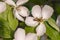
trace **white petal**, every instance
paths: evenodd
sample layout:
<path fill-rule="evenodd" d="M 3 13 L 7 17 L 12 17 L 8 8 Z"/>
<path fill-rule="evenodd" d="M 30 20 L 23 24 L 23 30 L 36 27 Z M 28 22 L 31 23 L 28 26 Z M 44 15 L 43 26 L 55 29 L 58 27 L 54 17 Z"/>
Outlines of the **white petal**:
<path fill-rule="evenodd" d="M 4 2 L 0 2 L 0 13 L 4 12 L 6 9 L 6 4 Z"/>
<path fill-rule="evenodd" d="M 26 36 L 26 40 L 38 40 L 37 35 L 33 33 L 28 33 Z"/>
<path fill-rule="evenodd" d="M 21 28 L 18 28 L 16 32 L 15 33 L 14 38 L 15 36 L 15 40 L 25 40 L 25 30 Z"/>
<path fill-rule="evenodd" d="M 34 7 L 33 5 L 32 12 L 33 17 L 37 18 L 41 18 L 42 14 L 41 13 L 41 7 L 39 5 L 35 5 Z"/>
<path fill-rule="evenodd" d="M 38 22 L 33 20 L 35 19 L 32 17 L 27 17 L 25 21 L 25 24 L 29 26 L 36 27 L 38 24 Z"/>
<path fill-rule="evenodd" d="M 60 28 L 60 14 L 57 18 L 56 23 Z"/>
<path fill-rule="evenodd" d="M 44 35 L 45 31 L 46 33 L 46 28 L 44 24 L 42 22 L 36 29 L 37 35 L 40 36 Z"/>
<path fill-rule="evenodd" d="M 18 0 L 16 4 L 17 6 L 22 5 L 29 1 L 30 0 Z"/>
<path fill-rule="evenodd" d="M 12 11 L 14 12 L 14 15 L 18 20 L 23 21 L 25 20 L 18 14 L 17 10 Z"/>
<path fill-rule="evenodd" d="M 28 8 L 24 7 L 25 6 L 21 6 L 17 9 L 18 11 L 18 12 L 21 16 L 25 17 L 29 16 L 29 12 Z"/>
<path fill-rule="evenodd" d="M 16 6 L 13 0 L 4 0 L 4 2 L 10 5 Z"/>
<path fill-rule="evenodd" d="M 42 13 L 43 19 L 47 19 L 51 17 L 54 11 L 53 8 L 47 5 L 45 5 L 42 9 Z"/>

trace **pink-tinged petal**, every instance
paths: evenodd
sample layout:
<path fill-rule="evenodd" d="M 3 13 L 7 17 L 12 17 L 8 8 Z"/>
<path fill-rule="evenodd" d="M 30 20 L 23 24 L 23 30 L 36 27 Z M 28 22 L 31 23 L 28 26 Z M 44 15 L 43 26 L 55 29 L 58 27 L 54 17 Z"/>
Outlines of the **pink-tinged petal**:
<path fill-rule="evenodd" d="M 34 33 L 28 33 L 26 36 L 26 40 L 38 40 L 37 35 Z"/>
<path fill-rule="evenodd" d="M 34 18 L 41 18 L 42 14 L 41 13 L 41 7 L 38 5 L 34 5 L 36 6 L 33 6 L 32 10 L 32 14 Z"/>
<path fill-rule="evenodd" d="M 0 2 L 0 13 L 4 12 L 6 9 L 6 4 L 4 2 Z"/>
<path fill-rule="evenodd" d="M 57 26 L 59 26 L 60 28 L 60 14 L 57 18 L 56 22 Z"/>
<path fill-rule="evenodd" d="M 18 12 L 21 16 L 25 17 L 29 16 L 29 12 L 28 8 L 24 7 L 25 6 L 21 6 L 17 9 L 18 11 Z"/>
<path fill-rule="evenodd" d="M 52 15 L 54 11 L 53 8 L 47 5 L 45 5 L 42 9 L 42 13 L 43 19 L 49 19 Z"/>
<path fill-rule="evenodd" d="M 46 33 L 46 28 L 44 24 L 42 23 L 36 28 L 36 32 L 38 36 L 40 36 L 44 35 L 45 31 Z"/>
<path fill-rule="evenodd" d="M 35 19 L 32 17 L 27 17 L 25 21 L 25 24 L 32 27 L 36 27 L 38 24 L 38 22 L 33 20 Z"/>
<path fill-rule="evenodd" d="M 12 0 L 3 0 L 4 2 L 8 4 L 16 7 L 15 2 Z"/>
<path fill-rule="evenodd" d="M 18 0 L 16 4 L 17 6 L 22 5 L 29 1 L 30 0 Z"/>
<path fill-rule="evenodd" d="M 22 18 L 20 15 L 19 15 L 17 10 L 12 11 L 14 12 L 14 16 L 19 20 L 24 22 L 23 16 Z"/>
<path fill-rule="evenodd" d="M 15 39 L 16 40 L 25 40 L 25 30 L 21 28 L 18 28 L 15 33 L 14 35 Z"/>

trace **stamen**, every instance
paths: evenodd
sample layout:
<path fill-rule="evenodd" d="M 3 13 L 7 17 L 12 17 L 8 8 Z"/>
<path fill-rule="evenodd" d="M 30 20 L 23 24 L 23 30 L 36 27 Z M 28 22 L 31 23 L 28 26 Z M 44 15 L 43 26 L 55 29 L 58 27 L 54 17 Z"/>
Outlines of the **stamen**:
<path fill-rule="evenodd" d="M 20 11 L 20 8 L 18 7 L 15 8 Z"/>
<path fill-rule="evenodd" d="M 39 18 L 35 18 L 34 21 L 43 22 L 42 16 L 39 20 Z"/>

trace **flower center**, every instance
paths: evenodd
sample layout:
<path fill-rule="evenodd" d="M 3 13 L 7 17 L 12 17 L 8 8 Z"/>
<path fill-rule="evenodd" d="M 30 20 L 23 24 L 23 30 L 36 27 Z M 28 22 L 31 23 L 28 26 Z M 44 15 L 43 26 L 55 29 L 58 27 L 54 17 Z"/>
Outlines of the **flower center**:
<path fill-rule="evenodd" d="M 20 10 L 20 6 L 19 6 L 15 8 L 18 10 Z"/>
<path fill-rule="evenodd" d="M 39 18 L 35 18 L 34 21 L 38 21 L 40 23 L 44 21 L 42 18 L 43 17 Z"/>

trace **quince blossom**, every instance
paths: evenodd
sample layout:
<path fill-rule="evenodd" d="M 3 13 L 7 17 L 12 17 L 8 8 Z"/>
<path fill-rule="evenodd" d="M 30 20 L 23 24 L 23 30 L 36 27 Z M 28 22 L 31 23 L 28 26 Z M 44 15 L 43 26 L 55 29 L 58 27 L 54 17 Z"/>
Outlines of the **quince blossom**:
<path fill-rule="evenodd" d="M 14 15 L 18 20 L 23 21 L 24 21 L 23 17 L 25 17 L 29 16 L 29 12 L 28 8 L 27 8 L 23 6 L 21 6 L 30 0 L 17 0 L 16 4 L 13 0 L 3 0 L 4 2 L 12 6 L 13 6 L 14 10 L 13 11 Z"/>
<path fill-rule="evenodd" d="M 37 40 L 37 35 L 34 33 L 28 33 L 26 36 L 25 31 L 25 30 L 21 28 L 18 28 L 15 33 L 14 35 L 14 39 L 12 40 Z"/>
<path fill-rule="evenodd" d="M 44 5 L 44 7 L 38 6 L 40 5 L 37 5 L 33 6 L 31 14 L 34 16 L 32 17 L 30 16 L 26 18 L 25 23 L 27 25 L 32 27 L 36 27 L 37 26 L 36 30 L 37 36 L 41 36 L 46 32 L 46 28 L 43 22 L 46 21 L 48 20 L 46 19 L 49 19 L 52 15 L 54 11 L 53 8 L 47 5 Z"/>

